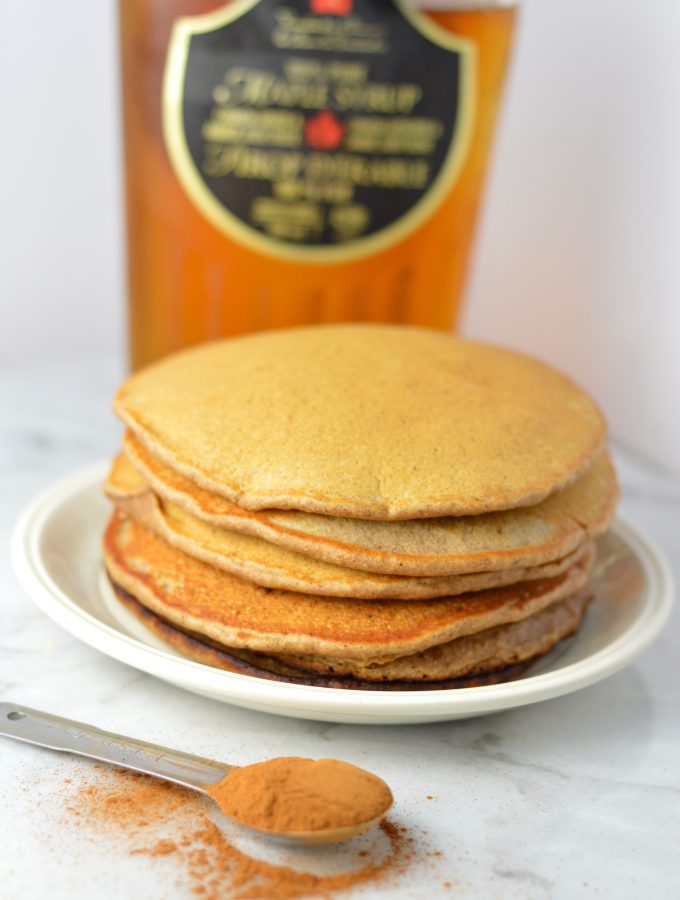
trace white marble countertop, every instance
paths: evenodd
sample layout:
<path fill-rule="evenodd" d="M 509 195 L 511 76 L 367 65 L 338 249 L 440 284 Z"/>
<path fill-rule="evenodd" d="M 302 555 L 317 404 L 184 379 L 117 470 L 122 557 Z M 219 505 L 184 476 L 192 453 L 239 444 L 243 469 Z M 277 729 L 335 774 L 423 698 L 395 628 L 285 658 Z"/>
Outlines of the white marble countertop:
<path fill-rule="evenodd" d="M 680 633 L 677 612 L 663 636 L 636 663 L 599 684 L 569 696 L 517 710 L 466 721 L 416 726 L 368 727 L 299 721 L 238 709 L 190 694 L 114 661 L 75 640 L 38 611 L 20 589 L 11 571 L 8 548 L 10 533 L 20 510 L 37 492 L 67 472 L 112 454 L 121 433 L 109 410 L 110 397 L 122 372 L 106 361 L 82 360 L 67 364 L 7 370 L 0 377 L 0 668 L 0 697 L 199 754 L 245 763 L 276 755 L 337 756 L 376 771 L 392 785 L 396 796 L 395 818 L 415 830 L 440 856 L 414 863 L 397 885 L 362 889 L 357 896 L 492 898 L 617 898 L 680 898 Z M 88 763 L 3 739 L 0 743 L 0 898 L 30 900 L 49 894 L 51 900 L 111 900 L 183 897 L 166 865 L 105 851 L 93 841 L 85 852 L 63 826 L 55 849 L 54 834 L 61 802 L 49 785 Z M 680 480 L 614 446 L 623 486 L 622 512 L 664 549 L 680 582 Z M 31 801 L 24 788 L 34 784 Z"/>

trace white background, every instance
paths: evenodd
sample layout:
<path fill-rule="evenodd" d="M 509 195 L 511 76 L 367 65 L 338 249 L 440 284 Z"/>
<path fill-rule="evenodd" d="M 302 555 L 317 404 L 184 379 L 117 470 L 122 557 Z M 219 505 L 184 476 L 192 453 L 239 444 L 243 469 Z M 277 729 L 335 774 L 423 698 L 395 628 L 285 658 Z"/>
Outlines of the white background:
<path fill-rule="evenodd" d="M 599 398 L 619 440 L 680 471 L 680 3 L 675 0 L 526 0 L 467 301 L 465 332 L 529 350 L 572 374 Z M 111 0 L 3 0 L 0 9 L 0 358 L 3 366 L 60 358 L 124 353 L 124 294 L 115 7 Z"/>

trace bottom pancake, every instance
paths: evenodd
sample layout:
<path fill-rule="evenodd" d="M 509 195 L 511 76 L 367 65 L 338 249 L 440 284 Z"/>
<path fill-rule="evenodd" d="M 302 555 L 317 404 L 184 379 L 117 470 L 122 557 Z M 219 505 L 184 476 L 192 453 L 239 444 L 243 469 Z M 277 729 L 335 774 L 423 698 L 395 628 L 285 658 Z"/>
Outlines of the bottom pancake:
<path fill-rule="evenodd" d="M 322 661 L 295 657 L 296 665 L 291 665 L 291 657 L 284 659 L 266 654 L 223 646 L 205 636 L 181 629 L 150 610 L 119 585 L 111 581 L 115 594 L 125 607 L 159 637 L 184 654 L 204 664 L 240 674 L 281 682 L 333 688 L 392 691 L 455 689 L 494 684 L 511 680 L 519 676 L 557 644 L 577 630 L 590 598 L 588 590 L 580 591 L 536 615 L 515 625 L 495 627 L 470 638 L 461 638 L 409 657 L 389 661 L 385 666 L 359 667 L 357 675 L 350 672 L 335 673 L 331 665 Z M 470 640 L 492 651 L 475 666 L 470 664 Z M 465 673 L 441 677 L 443 671 L 456 671 L 456 666 Z M 524 625 L 524 640 L 516 629 Z M 513 638 L 519 634 L 521 639 L 513 647 Z M 399 672 L 417 677 L 397 677 Z M 448 656 L 451 661 L 447 667 L 443 661 Z M 318 671 L 312 671 L 312 661 Z M 502 660 L 503 648 L 507 659 Z"/>

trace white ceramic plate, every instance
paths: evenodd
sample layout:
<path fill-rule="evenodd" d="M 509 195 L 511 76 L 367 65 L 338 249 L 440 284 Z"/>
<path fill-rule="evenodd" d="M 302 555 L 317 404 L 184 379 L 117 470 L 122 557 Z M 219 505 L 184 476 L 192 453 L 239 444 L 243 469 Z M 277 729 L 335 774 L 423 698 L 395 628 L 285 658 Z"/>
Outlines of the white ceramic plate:
<path fill-rule="evenodd" d="M 577 636 L 559 646 L 522 678 L 503 684 L 452 690 L 396 692 L 371 692 L 285 684 L 229 673 L 189 660 L 166 646 L 117 603 L 102 576 L 100 540 L 111 507 L 100 490 L 108 465 L 102 464 L 80 471 L 53 486 L 34 501 L 19 520 L 12 541 L 13 564 L 22 585 L 41 610 L 76 637 L 109 656 L 186 689 L 225 702 L 275 714 L 337 722 L 385 724 L 428 722 L 475 716 L 549 699 L 585 687 L 616 672 L 644 650 L 663 628 L 672 606 L 672 581 L 667 564 L 658 550 L 626 522 L 619 521 L 600 542 L 599 560 L 594 580 L 596 597 Z"/>

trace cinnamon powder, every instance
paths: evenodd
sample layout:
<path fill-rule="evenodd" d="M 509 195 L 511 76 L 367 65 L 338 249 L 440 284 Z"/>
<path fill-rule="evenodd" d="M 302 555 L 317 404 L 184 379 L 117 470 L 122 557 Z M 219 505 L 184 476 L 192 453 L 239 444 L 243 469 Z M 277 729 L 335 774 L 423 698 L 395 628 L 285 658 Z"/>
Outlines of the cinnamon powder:
<path fill-rule="evenodd" d="M 210 818 L 211 804 L 192 791 L 136 773 L 109 769 L 98 766 L 96 780 L 77 787 L 66 808 L 81 826 L 95 832 L 112 847 L 133 855 L 155 857 L 169 866 L 168 877 L 179 877 L 179 884 L 188 894 L 207 900 L 292 900 L 305 897 L 331 898 L 338 892 L 366 884 L 389 884 L 405 872 L 415 855 L 415 843 L 405 828 L 384 820 L 380 827 L 389 847 L 385 855 L 370 850 L 358 869 L 340 874 L 317 875 L 285 865 L 277 865 L 251 856 L 235 847 Z"/>
<path fill-rule="evenodd" d="M 375 820 L 386 813 L 393 800 L 389 787 L 380 778 L 365 770 L 337 759 L 314 760 L 300 757 L 280 757 L 232 770 L 224 779 L 209 789 L 209 793 L 228 816 L 249 827 L 265 831 L 284 832 L 313 832 L 346 828 Z"/>

